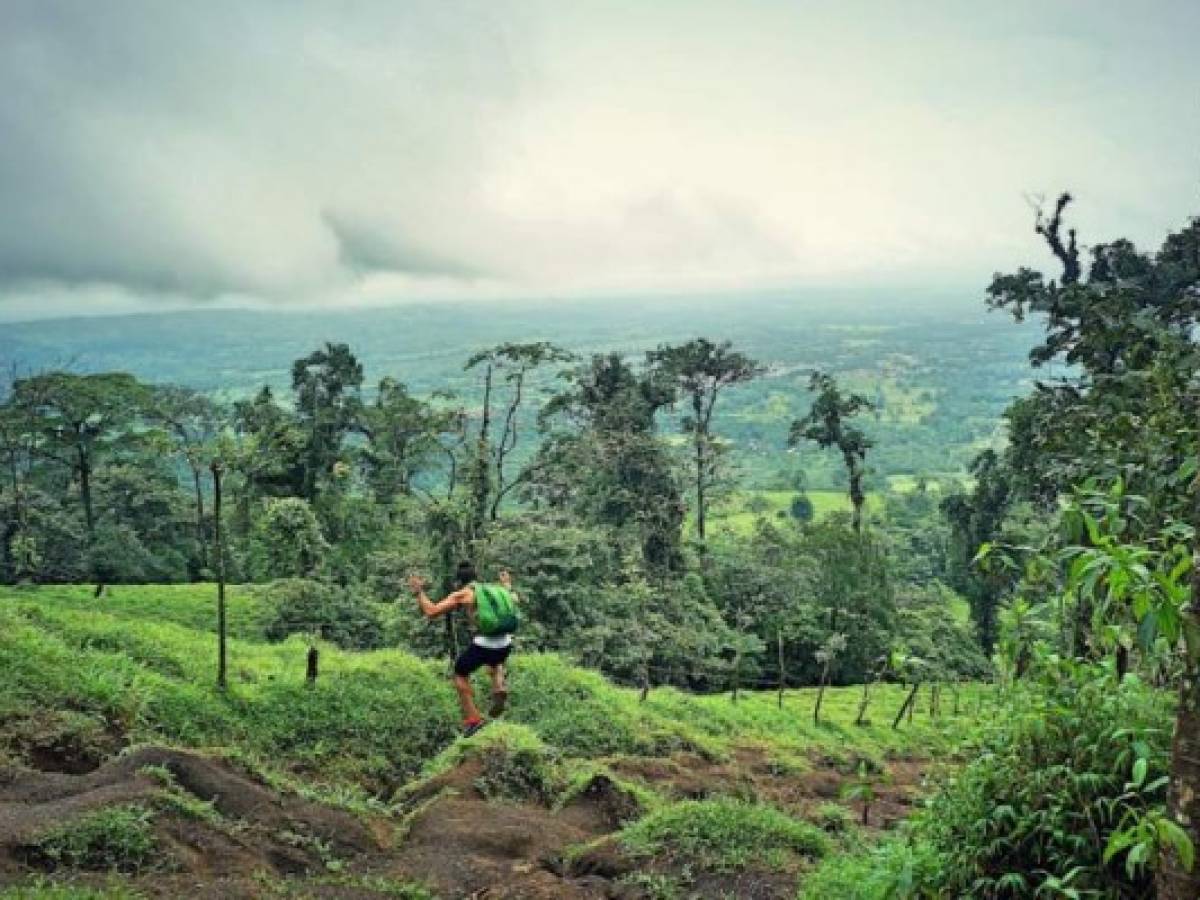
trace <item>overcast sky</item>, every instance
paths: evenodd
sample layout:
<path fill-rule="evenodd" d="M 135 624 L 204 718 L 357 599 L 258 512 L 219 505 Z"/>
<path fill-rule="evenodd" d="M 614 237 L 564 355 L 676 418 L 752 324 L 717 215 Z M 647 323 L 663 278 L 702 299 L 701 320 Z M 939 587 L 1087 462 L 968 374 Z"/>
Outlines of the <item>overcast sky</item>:
<path fill-rule="evenodd" d="M 1150 245 L 1200 208 L 1200 1 L 1059 2 L 694 0 L 246 2 L 0 0 L 0 317 L 202 303 L 370 304 L 418 299 L 671 293 L 833 285 L 962 288 L 972 303 L 993 270 L 1044 259 L 1032 235 L 1028 196 L 1074 190 L 1081 236 L 1088 242 L 1125 234 Z"/>

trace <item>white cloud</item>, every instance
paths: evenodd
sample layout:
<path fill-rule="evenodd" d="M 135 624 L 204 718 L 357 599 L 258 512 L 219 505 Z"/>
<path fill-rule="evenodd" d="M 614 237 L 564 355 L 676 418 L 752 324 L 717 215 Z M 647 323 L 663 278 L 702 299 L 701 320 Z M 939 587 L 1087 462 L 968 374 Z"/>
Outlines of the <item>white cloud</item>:
<path fill-rule="evenodd" d="M 1084 236 L 1154 238 L 1196 209 L 1200 132 L 1191 47 L 1200 19 L 1194 4 L 1161 2 L 1131 20 L 1126 6 L 1088 4 L 1086 17 L 1028 2 L 1000 10 L 964 4 L 499 2 L 162 4 L 148 0 L 90 4 L 17 0 L 0 10 L 0 301 L 90 303 L 103 296 L 342 303 L 441 297 L 703 289 L 886 278 L 974 283 L 1034 251 L 1023 192 L 1075 189 Z"/>

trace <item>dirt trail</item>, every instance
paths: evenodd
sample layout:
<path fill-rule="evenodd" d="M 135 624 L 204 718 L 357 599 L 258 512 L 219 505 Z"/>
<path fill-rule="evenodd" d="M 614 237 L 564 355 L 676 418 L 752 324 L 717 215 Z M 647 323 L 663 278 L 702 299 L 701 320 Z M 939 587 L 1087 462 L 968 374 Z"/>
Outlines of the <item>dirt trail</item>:
<path fill-rule="evenodd" d="M 615 762 L 612 768 L 619 774 L 639 779 L 679 799 L 702 799 L 719 795 L 765 801 L 800 818 L 812 818 L 817 807 L 829 802 L 842 803 L 861 815 L 861 803 L 845 803 L 842 798 L 859 765 L 859 759 L 833 760 L 821 757 L 811 758 L 809 770 L 798 772 L 782 770 L 763 748 L 744 746 L 735 750 L 729 762 L 712 762 L 694 754 L 679 754 L 670 758 L 629 758 Z M 872 787 L 876 796 L 871 804 L 868 827 L 875 830 L 889 829 L 911 814 L 913 805 L 925 792 L 925 783 L 930 767 L 929 760 L 913 759 L 888 761 L 885 771 L 873 776 Z"/>
<path fill-rule="evenodd" d="M 47 830 L 99 809 L 135 803 L 154 809 L 153 830 L 159 852 L 153 870 L 132 874 L 135 887 L 149 896 L 258 897 L 266 895 L 265 884 L 288 884 L 291 896 L 383 897 L 387 889 L 370 885 L 424 882 L 440 897 L 499 900 L 567 898 L 635 898 L 642 895 L 620 880 L 634 868 L 614 842 L 600 840 L 599 849 L 570 866 L 563 861 L 567 849 L 610 836 L 638 812 L 636 803 L 604 775 L 597 776 L 571 804 L 555 809 L 542 799 L 490 800 L 479 789 L 485 763 L 476 756 L 409 793 L 393 815 L 370 820 L 271 789 L 226 760 L 150 746 L 128 753 L 84 774 L 0 769 L 0 886 L 48 869 L 30 850 Z M 812 772 L 785 774 L 758 748 L 741 748 L 728 762 L 716 763 L 686 753 L 670 758 L 627 758 L 610 761 L 613 771 L 670 797 L 695 798 L 723 795 L 768 801 L 796 815 L 810 815 L 818 804 L 837 799 L 848 776 L 816 760 Z M 793 897 L 794 875 L 753 871 L 734 875 L 705 874 L 693 881 L 695 896 Z M 908 813 L 925 768 L 915 761 L 891 764 L 891 782 L 879 788 L 871 825 L 880 828 Z M 176 795 L 211 804 L 215 817 L 188 816 L 177 804 L 164 803 L 163 768 L 170 773 Z"/>

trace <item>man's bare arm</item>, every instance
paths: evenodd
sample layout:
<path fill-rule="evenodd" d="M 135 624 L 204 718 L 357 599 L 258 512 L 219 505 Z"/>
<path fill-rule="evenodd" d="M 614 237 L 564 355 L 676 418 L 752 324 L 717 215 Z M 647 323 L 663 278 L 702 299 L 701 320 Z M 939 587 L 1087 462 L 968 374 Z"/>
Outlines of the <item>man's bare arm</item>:
<path fill-rule="evenodd" d="M 470 590 L 465 588 L 450 594 L 445 598 L 437 602 L 432 601 L 427 595 L 423 581 L 415 578 L 410 578 L 410 587 L 413 591 L 422 612 L 426 618 L 431 619 L 444 614 L 468 602 Z"/>

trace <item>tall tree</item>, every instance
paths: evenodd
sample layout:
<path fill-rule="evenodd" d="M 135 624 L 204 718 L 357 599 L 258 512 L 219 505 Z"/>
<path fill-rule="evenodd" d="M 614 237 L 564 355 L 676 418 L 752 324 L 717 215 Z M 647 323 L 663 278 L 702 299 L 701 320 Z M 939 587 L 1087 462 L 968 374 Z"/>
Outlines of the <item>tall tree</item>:
<path fill-rule="evenodd" d="M 13 388 L 13 402 L 29 416 L 38 435 L 38 453 L 46 460 L 63 467 L 77 486 L 90 553 L 95 547 L 97 520 L 93 489 L 97 469 L 123 449 L 137 442 L 138 436 L 131 427 L 150 397 L 150 389 L 131 375 L 120 373 L 85 375 L 55 372 L 17 380 Z M 103 581 L 97 578 L 97 596 L 103 591 Z"/>
<path fill-rule="evenodd" d="M 990 656 L 997 638 L 997 617 L 1004 593 L 1004 583 L 991 573 L 981 571 L 975 564 L 975 557 L 981 545 L 998 538 L 1012 502 L 1011 474 L 996 451 L 987 448 L 971 462 L 970 472 L 975 482 L 970 494 L 954 493 L 942 500 L 941 509 L 952 528 L 951 552 L 947 567 L 947 579 L 951 586 L 966 595 L 981 646 Z"/>
<path fill-rule="evenodd" d="M 519 443 L 522 426 L 521 410 L 527 399 L 528 379 L 531 372 L 541 366 L 551 363 L 565 363 L 573 358 L 570 353 L 548 342 L 506 343 L 475 353 L 464 366 L 466 370 L 483 368 L 484 381 L 479 430 L 471 482 L 474 529 L 478 532 L 487 519 L 495 520 L 505 498 L 528 478 L 530 473 L 524 472 L 511 479 L 508 464 Z M 493 438 L 493 405 L 496 401 L 502 387 L 504 391 L 499 422 L 499 435 Z M 501 384 L 496 383 L 496 376 L 503 378 Z"/>
<path fill-rule="evenodd" d="M 202 570 L 208 568 L 208 544 L 203 479 L 210 469 L 211 447 L 222 425 L 220 410 L 210 399 L 192 389 L 176 386 L 163 386 L 155 389 L 148 416 L 165 430 L 174 451 L 184 462 L 191 478 L 195 513 L 195 534 L 197 545 L 197 559 Z"/>
<path fill-rule="evenodd" d="M 682 426 L 692 437 L 693 467 L 692 473 L 696 502 L 696 531 L 702 545 L 706 538 L 707 516 L 710 492 L 718 483 L 720 476 L 721 447 L 714 434 L 712 424 L 713 416 L 719 397 L 726 388 L 749 381 L 761 374 L 762 368 L 754 361 L 740 352 L 734 351 L 728 341 L 717 344 L 702 337 L 677 346 L 664 345 L 646 355 L 651 368 L 676 382 L 680 391 L 690 405 L 690 414 L 683 417 Z"/>
<path fill-rule="evenodd" d="M 34 457 L 36 435 L 28 415 L 11 399 L 0 407 L 0 466 L 4 467 L 0 480 L 0 497 L 3 501 L 0 531 L 0 577 L 14 580 L 27 572 L 28 566 L 18 562 L 18 557 L 36 554 L 36 541 L 28 529 L 26 497 L 28 493 L 27 482 Z"/>
<path fill-rule="evenodd" d="M 227 466 L 236 466 L 245 479 L 245 490 L 239 504 L 244 509 L 252 496 L 299 496 L 303 493 L 307 475 L 306 456 L 306 437 L 294 415 L 278 403 L 269 387 L 265 385 L 252 399 L 234 403 L 234 427 L 239 437 L 244 438 L 236 455 L 224 460 Z"/>
<path fill-rule="evenodd" d="M 1063 234 L 1064 214 L 1073 198 L 1063 193 L 1050 216 L 1039 215 L 1036 228 L 1063 269 L 1056 280 L 1028 268 L 996 276 L 988 290 L 988 306 L 1009 311 L 1019 320 L 1032 312 L 1044 316 L 1045 338 L 1030 354 L 1035 366 L 1061 357 L 1074 367 L 1074 374 L 1038 389 L 1021 410 L 1021 429 L 1012 432 L 1017 452 L 1042 452 L 1053 459 L 1073 457 L 1076 465 L 1058 466 L 1068 480 L 1080 473 L 1120 479 L 1127 489 L 1148 501 L 1141 515 L 1125 519 L 1129 539 L 1148 534 L 1174 518 L 1200 524 L 1200 486 L 1193 481 L 1200 448 L 1200 350 L 1195 337 L 1200 318 L 1200 218 L 1168 237 L 1156 255 L 1141 254 L 1127 239 L 1095 245 L 1085 274 L 1073 229 Z M 1168 801 L 1168 815 L 1200 847 L 1200 702 L 1200 575 L 1200 547 L 1193 561 L 1192 597 L 1184 612 L 1183 632 L 1187 647 L 1177 710 Z M 1200 897 L 1200 866 L 1186 866 L 1179 852 L 1168 850 L 1160 863 L 1157 881 L 1158 897 L 1170 899 Z"/>
<path fill-rule="evenodd" d="M 344 437 L 357 425 L 361 409 L 360 389 L 363 381 L 363 368 L 346 343 L 326 343 L 324 347 L 296 360 L 292 368 L 292 386 L 296 399 L 296 409 L 301 425 L 307 436 L 306 457 L 302 495 L 311 502 L 315 501 L 322 482 L 331 476 L 335 462 L 340 461 Z"/>
<path fill-rule="evenodd" d="M 367 480 L 377 500 L 386 503 L 399 495 L 408 495 L 413 491 L 413 480 L 439 450 L 437 436 L 445 427 L 445 416 L 428 403 L 411 395 L 405 384 L 386 376 L 379 383 L 375 400 L 361 411 L 359 427 L 368 440 L 362 455 Z"/>
<path fill-rule="evenodd" d="M 860 532 L 865 495 L 863 482 L 866 471 L 866 456 L 873 443 L 861 429 L 848 421 L 858 414 L 869 411 L 873 408 L 870 401 L 858 393 L 843 394 L 834 376 L 817 371 L 810 375 L 809 391 L 817 395 L 807 415 L 793 422 L 789 434 L 789 446 L 795 447 L 803 440 L 814 442 L 822 448 L 835 448 L 841 453 L 849 481 L 849 495 L 853 506 L 852 525 L 855 532 Z"/>
<path fill-rule="evenodd" d="M 529 492 L 553 506 L 569 506 L 582 520 L 610 527 L 635 526 L 645 566 L 652 574 L 678 572 L 682 566 L 680 546 L 685 509 L 667 448 L 656 432 L 655 415 L 675 399 L 676 385 L 652 372 L 635 372 L 618 353 L 596 355 L 567 376 L 570 386 L 547 402 L 541 416 L 543 427 L 554 421 L 570 427 L 556 432 L 544 443 L 535 462 L 541 472 Z"/>

